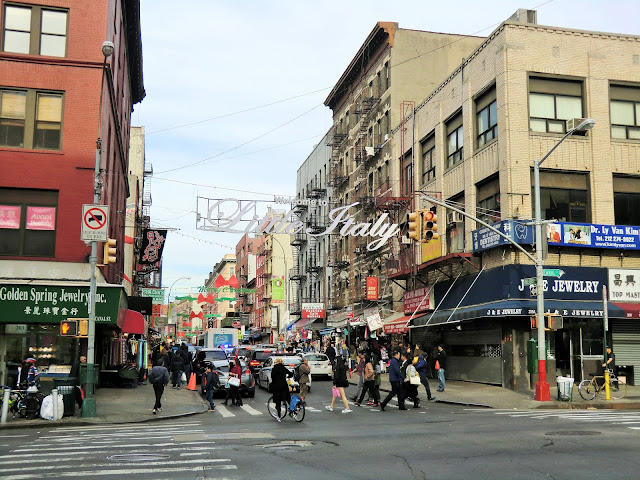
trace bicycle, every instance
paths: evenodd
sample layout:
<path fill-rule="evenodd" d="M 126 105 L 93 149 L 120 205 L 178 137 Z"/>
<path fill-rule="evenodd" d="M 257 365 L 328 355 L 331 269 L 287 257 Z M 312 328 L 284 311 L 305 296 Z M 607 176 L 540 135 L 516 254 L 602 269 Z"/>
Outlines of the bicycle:
<path fill-rule="evenodd" d="M 292 394 L 290 403 L 285 400 L 282 401 L 280 417 L 278 414 L 275 402 L 272 395 L 267 402 L 267 408 L 270 415 L 275 419 L 279 421 L 283 419 L 287 414 L 297 422 L 302 422 L 305 416 L 305 406 L 300 396 Z"/>
<path fill-rule="evenodd" d="M 578 387 L 579 395 L 585 400 L 593 400 L 597 395 L 604 396 L 605 394 L 605 376 L 597 376 L 594 374 L 589 374 L 593 377 L 588 380 L 586 379 L 581 381 Z M 619 380 L 611 370 L 609 370 L 609 377 L 610 395 L 612 399 L 622 399 L 627 393 L 627 383 Z"/>

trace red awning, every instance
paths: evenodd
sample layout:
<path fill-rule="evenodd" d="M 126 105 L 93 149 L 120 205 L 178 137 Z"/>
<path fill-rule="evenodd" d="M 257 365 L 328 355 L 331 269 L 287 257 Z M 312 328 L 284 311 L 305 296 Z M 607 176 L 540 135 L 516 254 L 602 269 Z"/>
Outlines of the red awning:
<path fill-rule="evenodd" d="M 398 334 L 407 333 L 409 329 L 408 326 L 408 322 L 412 315 L 407 315 L 387 322 L 384 326 L 384 334 Z"/>
<path fill-rule="evenodd" d="M 616 306 L 624 310 L 625 314 L 625 318 L 636 319 L 640 319 L 640 303 L 617 303 L 611 302 Z"/>
<path fill-rule="evenodd" d="M 148 325 L 142 314 L 138 312 L 131 310 L 127 309 L 125 313 L 124 322 L 122 328 L 123 333 L 147 335 L 147 331 Z"/>

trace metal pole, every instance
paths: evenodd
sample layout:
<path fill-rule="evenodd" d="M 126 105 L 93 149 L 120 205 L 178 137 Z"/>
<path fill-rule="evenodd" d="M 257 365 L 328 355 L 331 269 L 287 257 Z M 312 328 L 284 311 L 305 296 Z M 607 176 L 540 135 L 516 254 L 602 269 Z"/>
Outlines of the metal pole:
<path fill-rule="evenodd" d="M 605 396 L 605 400 L 611 400 L 610 391 L 610 378 L 609 371 L 607 363 L 608 359 L 607 344 L 608 320 L 607 299 L 607 287 L 603 285 L 603 321 L 604 331 L 603 344 L 604 358 Z"/>
<path fill-rule="evenodd" d="M 534 167 L 535 209 L 535 218 L 534 218 L 536 238 L 536 278 L 537 314 L 536 325 L 538 329 L 538 379 L 536 386 L 535 399 L 539 401 L 551 401 L 550 394 L 549 385 L 546 378 L 546 355 L 545 336 L 544 301 L 544 278 L 543 273 L 542 242 L 542 229 L 540 187 L 540 161 L 534 160 Z"/>
<path fill-rule="evenodd" d="M 58 420 L 58 390 L 57 388 L 53 388 L 51 392 L 52 400 L 52 406 L 53 420 Z"/>
<path fill-rule="evenodd" d="M 11 392 L 10 388 L 5 388 L 3 394 L 3 399 L 1 416 L 0 421 L 1 424 L 5 424 L 7 420 L 9 403 L 10 399 L 10 392 Z"/>

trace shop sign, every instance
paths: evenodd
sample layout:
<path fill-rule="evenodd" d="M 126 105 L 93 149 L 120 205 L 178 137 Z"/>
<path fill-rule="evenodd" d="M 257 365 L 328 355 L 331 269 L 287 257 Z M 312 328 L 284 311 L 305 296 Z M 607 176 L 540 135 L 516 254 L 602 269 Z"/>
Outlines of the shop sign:
<path fill-rule="evenodd" d="M 39 323 L 58 324 L 69 317 L 88 317 L 89 287 L 63 286 L 65 287 L 48 286 L 10 285 L 0 285 L 0 309 L 3 314 L 3 318 L 24 323 Z M 96 305 L 96 323 L 111 324 L 116 324 L 120 302 L 121 288 L 112 288 L 98 287 L 95 299 Z"/>
<path fill-rule="evenodd" d="M 365 321 L 363 320 L 362 316 L 357 316 L 359 317 L 351 318 L 349 319 L 349 323 L 352 328 L 354 328 L 360 326 L 365 325 Z"/>
<path fill-rule="evenodd" d="M 55 230 L 55 225 L 56 207 L 27 207 L 26 228 L 30 230 Z"/>
<path fill-rule="evenodd" d="M 604 273 L 604 269 L 583 267 L 564 267 L 560 270 L 561 274 L 559 277 L 556 273 L 558 269 L 542 269 L 546 272 L 543 283 L 543 289 L 546 298 L 574 300 L 602 300 L 602 288 L 606 279 Z M 517 288 L 518 293 L 513 292 L 512 297 L 518 297 L 523 298 L 522 293 L 534 298 L 537 294 L 537 284 L 526 285 L 528 278 L 535 275 L 535 266 L 521 266 L 525 271 L 529 270 L 530 274 L 521 275 L 517 282 Z"/>
<path fill-rule="evenodd" d="M 366 322 L 368 327 L 371 332 L 384 327 L 384 323 L 380 315 L 379 311 L 375 310 L 373 312 L 369 312 L 365 313 Z"/>
<path fill-rule="evenodd" d="M 640 227 L 634 226 L 622 226 L 610 225 L 559 222 L 547 224 L 547 236 L 548 244 L 554 246 L 581 247 L 640 250 Z"/>
<path fill-rule="evenodd" d="M 523 224 L 530 222 L 525 220 L 504 220 L 491 225 L 496 229 L 518 244 L 534 244 L 534 235 L 533 226 Z M 483 227 L 472 232 L 473 253 L 478 252 L 511 243 L 508 240 L 487 227 Z"/>
<path fill-rule="evenodd" d="M 0 228 L 5 229 L 20 229 L 21 206 L 14 206 L 0 205 Z"/>
<path fill-rule="evenodd" d="M 429 310 L 433 310 L 433 296 L 431 291 L 431 287 L 422 287 L 415 290 L 405 292 L 404 297 L 404 311 L 405 315 L 421 312 Z M 428 298 L 424 298 L 428 293 Z"/>
<path fill-rule="evenodd" d="M 613 302 L 626 302 L 624 303 L 640 302 L 640 269 L 608 269 L 608 276 L 609 300 Z"/>
<path fill-rule="evenodd" d="M 5 334 L 26 334 L 28 331 L 28 325 L 26 324 L 7 324 L 5 327 Z"/>
<path fill-rule="evenodd" d="M 151 297 L 154 304 L 160 304 L 164 303 L 164 288 L 141 288 L 141 296 L 146 297 Z"/>
<path fill-rule="evenodd" d="M 302 303 L 302 311 L 301 318 L 305 319 L 309 319 L 314 318 L 314 319 L 321 318 L 325 318 L 325 311 L 323 303 Z"/>
<path fill-rule="evenodd" d="M 378 277 L 366 277 L 366 299 L 369 300 L 374 300 L 372 301 L 378 300 Z"/>
<path fill-rule="evenodd" d="M 425 263 L 429 261 L 442 256 L 442 252 L 441 237 L 435 238 L 437 239 L 432 239 L 428 242 L 419 244 L 421 245 L 421 263 Z"/>

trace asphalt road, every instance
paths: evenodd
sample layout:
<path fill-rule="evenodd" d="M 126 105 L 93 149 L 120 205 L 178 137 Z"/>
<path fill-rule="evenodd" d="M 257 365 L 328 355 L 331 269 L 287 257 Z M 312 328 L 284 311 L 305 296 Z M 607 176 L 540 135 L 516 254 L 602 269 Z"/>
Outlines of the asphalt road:
<path fill-rule="evenodd" d="M 278 424 L 267 413 L 265 403 L 269 394 L 259 389 L 254 399 L 244 399 L 244 407 L 222 407 L 218 398 L 216 412 L 174 420 L 131 425 L 114 425 L 15 430 L 0 432 L 0 479 L 71 478 L 202 479 L 462 479 L 633 479 L 639 477 L 640 411 L 527 411 L 476 409 L 439 403 L 429 403 L 420 408 L 400 412 L 392 401 L 385 412 L 367 407 L 354 408 L 352 413 L 342 414 L 340 407 L 331 412 L 323 408 L 331 401 L 330 382 L 314 382 L 304 422 L 297 423 L 288 417 Z"/>

